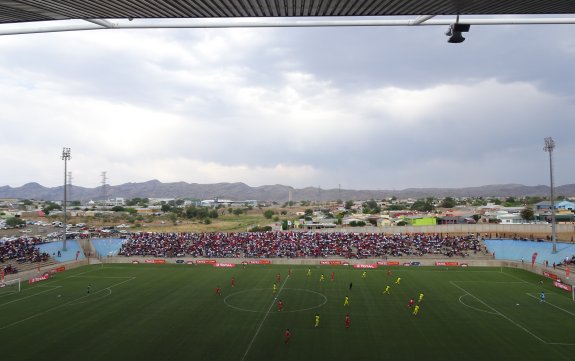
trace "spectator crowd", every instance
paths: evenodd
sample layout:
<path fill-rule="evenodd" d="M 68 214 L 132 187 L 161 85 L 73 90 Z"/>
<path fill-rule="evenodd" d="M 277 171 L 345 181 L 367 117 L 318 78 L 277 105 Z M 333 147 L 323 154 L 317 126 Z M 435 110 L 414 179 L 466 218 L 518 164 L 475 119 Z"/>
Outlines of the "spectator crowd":
<path fill-rule="evenodd" d="M 236 258 L 273 258 L 278 257 L 301 258 L 306 257 L 381 258 L 390 257 L 437 255 L 451 257 L 456 256 L 465 257 L 473 253 L 486 251 L 474 235 L 456 236 L 437 234 L 405 234 L 387 235 L 375 233 L 322 233 L 300 232 L 247 232 L 245 233 L 137 233 L 129 235 L 120 250 L 119 255 L 130 256 L 178 257 L 188 256 L 213 258 L 217 257 Z"/>
<path fill-rule="evenodd" d="M 44 242 L 42 239 L 34 237 L 23 237 L 5 241 L 0 244 L 0 265 L 11 260 L 15 260 L 19 263 L 32 262 L 39 262 L 46 261 L 50 256 L 46 253 L 41 253 L 36 246 Z M 4 270 L 4 274 L 17 273 L 17 268 L 13 265 L 9 265 L 5 266 L 3 265 L 0 267 Z"/>

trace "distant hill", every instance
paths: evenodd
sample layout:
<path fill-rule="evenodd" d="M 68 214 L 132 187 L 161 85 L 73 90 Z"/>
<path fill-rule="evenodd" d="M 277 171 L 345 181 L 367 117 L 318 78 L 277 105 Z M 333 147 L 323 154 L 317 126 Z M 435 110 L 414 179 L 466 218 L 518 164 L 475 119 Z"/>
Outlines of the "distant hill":
<path fill-rule="evenodd" d="M 310 187 L 299 189 L 283 185 L 268 185 L 257 187 L 251 187 L 243 183 L 228 183 L 202 184 L 181 182 L 169 183 L 163 183 L 157 180 L 152 180 L 147 182 L 137 183 L 128 183 L 116 186 L 106 186 L 106 194 L 108 198 L 118 197 L 129 198 L 141 197 L 156 198 L 175 198 L 208 199 L 219 198 L 239 201 L 244 200 L 275 201 L 282 203 L 288 201 L 290 191 L 292 201 L 308 200 L 312 201 L 381 199 L 394 196 L 401 199 L 408 198 L 439 197 L 501 197 L 548 196 L 550 187 L 544 185 L 528 186 L 517 184 L 489 185 L 477 187 L 455 188 L 411 188 L 400 190 L 372 190 L 322 189 L 315 187 Z M 0 186 L 0 198 L 12 198 L 46 200 L 63 200 L 63 186 L 48 188 L 36 183 L 29 183 L 20 187 Z M 103 198 L 102 187 L 86 188 L 72 185 L 70 199 L 83 201 L 94 200 L 99 200 Z M 575 196 L 575 184 L 556 186 L 555 191 L 556 195 Z"/>

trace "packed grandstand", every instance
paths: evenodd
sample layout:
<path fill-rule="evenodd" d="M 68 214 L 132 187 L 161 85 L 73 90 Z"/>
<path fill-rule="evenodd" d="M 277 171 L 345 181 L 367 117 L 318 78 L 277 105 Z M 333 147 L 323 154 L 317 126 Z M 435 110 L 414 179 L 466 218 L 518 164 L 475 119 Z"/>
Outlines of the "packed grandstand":
<path fill-rule="evenodd" d="M 46 261 L 50 256 L 46 253 L 41 252 L 36 246 L 45 242 L 41 238 L 33 237 L 21 237 L 16 239 L 10 240 L 0 243 L 0 264 L 3 264 L 0 267 L 4 274 L 8 274 L 17 273 L 18 271 L 17 267 L 13 264 L 8 262 L 13 260 L 19 263 L 33 263 Z"/>
<path fill-rule="evenodd" d="M 350 233 L 272 232 L 246 233 L 132 233 L 121 247 L 119 255 L 130 256 L 180 257 L 186 256 L 201 257 L 252 258 L 266 258 L 287 257 L 291 258 L 314 257 L 332 257 L 355 258 L 416 256 L 433 255 L 468 257 L 471 253 L 487 253 L 486 249 L 474 235 L 456 236 L 437 234 L 405 234 L 389 235 L 373 233 Z"/>

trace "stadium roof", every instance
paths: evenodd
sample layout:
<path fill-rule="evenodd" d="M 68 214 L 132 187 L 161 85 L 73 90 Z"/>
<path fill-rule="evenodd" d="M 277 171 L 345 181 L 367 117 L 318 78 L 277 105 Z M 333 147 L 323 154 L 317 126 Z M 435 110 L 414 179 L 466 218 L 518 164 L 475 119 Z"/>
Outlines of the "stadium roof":
<path fill-rule="evenodd" d="M 30 22 L 37 21 L 75 19 L 136 18 L 207 18 L 236 17 L 276 17 L 363 16 L 421 15 L 458 15 L 537 14 L 575 14 L 575 1 L 569 0 L 431 0 L 160 0 L 156 1 L 138 0 L 0 0 L 0 23 Z"/>
<path fill-rule="evenodd" d="M 383 23 L 351 24 L 360 26 L 395 25 L 440 25 L 454 21 L 427 22 L 431 17 L 443 15 L 483 15 L 487 16 L 500 15 L 562 15 L 575 13 L 575 1 L 569 0 L 382 0 L 153 0 L 0 0 L 0 24 L 12 24 L 42 22 L 48 22 L 56 20 L 88 20 L 91 26 L 68 28 L 44 28 L 39 31 L 24 31 L 31 32 L 86 30 L 109 28 L 141 28 L 146 26 L 132 24 L 129 26 L 113 23 L 105 19 L 171 19 L 220 20 L 227 21 L 235 19 L 306 18 L 315 19 L 329 17 L 340 19 L 375 17 L 388 18 L 395 16 L 421 16 L 410 23 L 395 22 Z M 465 22 L 470 24 L 569 23 L 575 23 L 573 18 L 556 17 L 552 19 L 534 19 L 527 21 L 508 20 L 497 22 Z M 282 26 L 336 26 L 325 21 L 314 25 L 279 25 Z M 216 26 L 192 25 L 176 27 L 218 27 Z M 0 31 L 0 35 L 23 32 Z M 253 26 L 276 26 L 274 22 L 268 22 L 264 25 Z M 164 27 L 156 25 L 152 27 Z"/>

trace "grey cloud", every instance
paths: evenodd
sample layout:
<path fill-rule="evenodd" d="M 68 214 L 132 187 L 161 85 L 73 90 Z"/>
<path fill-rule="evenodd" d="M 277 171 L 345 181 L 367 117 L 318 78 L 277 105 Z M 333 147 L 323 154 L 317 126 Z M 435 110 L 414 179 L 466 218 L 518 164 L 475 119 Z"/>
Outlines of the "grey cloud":
<path fill-rule="evenodd" d="M 151 35 L 177 48 L 160 54 L 140 48 L 132 49 L 100 45 L 82 45 L 82 35 L 60 35 L 26 38 L 1 48 L 0 67 L 21 74 L 22 87 L 75 101 L 98 100 L 102 106 L 128 104 L 142 111 L 156 111 L 157 122 L 132 120 L 134 132 L 118 135 L 113 126 L 107 131 L 121 143 L 130 137 L 152 138 L 151 146 L 118 156 L 108 145 L 91 141 L 90 135 L 67 129 L 65 142 L 60 136 L 61 118 L 75 117 L 64 107 L 47 112 L 47 105 L 29 98 L 29 103 L 11 109 L 10 120 L 0 113 L 1 141 L 9 150 L 56 148 L 56 156 L 63 143 L 104 168 L 108 161 L 117 172 L 140 161 L 142 154 L 159 162 L 176 157 L 227 166 L 248 166 L 252 179 L 257 179 L 258 167 L 271 168 L 279 164 L 296 167 L 309 166 L 317 170 L 316 184 L 291 184 L 299 186 L 314 185 L 380 189 L 425 186 L 461 186 L 513 182 L 531 184 L 546 183 L 545 156 L 541 151 L 543 136 L 555 136 L 557 143 L 557 176 L 565 183 L 571 183 L 575 174 L 567 165 L 574 146 L 571 134 L 575 134 L 572 68 L 575 53 L 568 26 L 538 27 L 473 27 L 464 44 L 447 44 L 441 27 L 400 28 L 266 29 L 258 42 L 228 41 L 213 59 L 190 50 L 205 40 L 203 31 L 168 31 Z M 445 107 L 431 106 L 429 112 L 404 119 L 386 105 L 362 104 L 362 95 L 389 88 L 428 92 L 425 97 L 435 96 L 433 90 L 455 84 L 470 93 Z M 45 175 L 47 167 L 34 166 L 34 151 L 25 167 L 16 167 L 4 181 L 12 185 L 40 179 L 59 179 L 59 159 L 55 160 L 53 175 Z M 290 71 L 310 75 L 315 83 L 305 87 L 285 78 Z M 313 106 L 289 99 L 290 87 Z M 17 116 L 34 125 L 29 129 L 18 128 Z M 135 171 L 113 175 L 118 180 L 135 176 Z M 261 184 L 283 182 L 268 175 Z M 134 37 L 134 41 L 145 42 L 148 33 Z M 89 169 L 76 165 L 79 174 L 89 174 Z M 212 33 L 224 37 L 231 33 L 221 30 Z M 253 98 L 241 98 L 250 91 L 256 92 Z M 167 122 L 166 117 L 177 117 L 179 122 Z M 137 117 L 142 113 L 126 113 L 122 116 Z M 220 179 L 220 181 L 239 181 L 243 179 Z M 293 106 L 303 107 L 290 114 Z"/>

